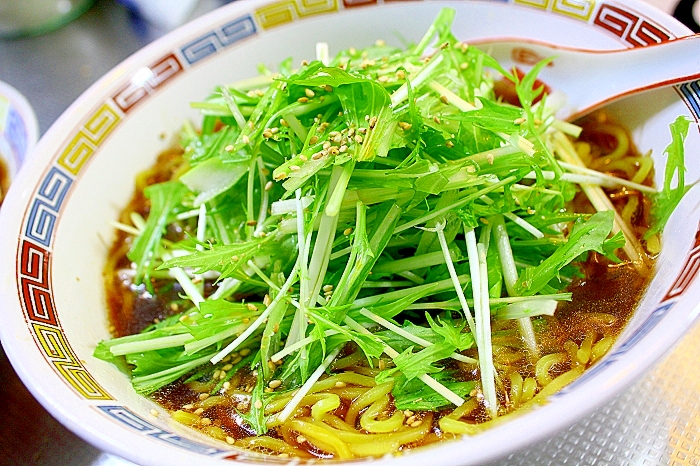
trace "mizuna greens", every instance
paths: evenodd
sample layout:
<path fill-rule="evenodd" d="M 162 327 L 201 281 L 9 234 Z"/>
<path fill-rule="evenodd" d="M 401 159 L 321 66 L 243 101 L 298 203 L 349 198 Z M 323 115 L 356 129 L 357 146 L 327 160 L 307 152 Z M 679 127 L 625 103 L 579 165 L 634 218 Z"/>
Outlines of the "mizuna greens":
<path fill-rule="evenodd" d="M 391 392 L 392 405 L 376 408 L 371 422 L 357 416 L 366 432 L 398 432 L 418 428 L 406 413 L 454 410 L 439 421 L 444 432 L 473 432 L 458 414 L 481 405 L 484 421 L 512 411 L 501 392 L 524 381 L 494 362 L 492 339 L 503 336 L 491 326 L 502 321 L 518 322 L 513 331 L 532 365 L 545 358 L 539 335 L 560 302 L 572 299 L 567 287 L 582 271 L 575 265 L 594 251 L 608 263 L 631 262 L 640 271 L 651 267 L 649 250 L 602 190 L 621 186 L 655 200 L 655 219 L 646 239 L 656 236 L 684 192 L 682 142 L 689 124 L 682 117 L 673 125 L 666 182 L 659 193 L 642 180 L 632 181 L 585 168 L 573 142 L 581 128 L 553 117 L 561 100 L 548 97 L 536 80 L 547 59 L 523 75 L 502 68 L 491 56 L 456 39 L 450 29 L 454 12 L 445 8 L 419 42 L 403 50 L 379 42 L 367 48 L 342 50 L 333 58 L 321 43 L 315 60 L 294 69 L 289 59 L 275 72 L 262 68 L 260 77 L 217 88 L 206 100 L 191 104 L 203 114 L 200 130 L 187 123 L 180 134 L 182 161 L 171 180 L 147 186 L 148 216 L 131 215 L 131 225 L 116 225 L 133 236 L 127 255 L 133 268 L 122 272 L 140 298 L 157 297 L 164 286 L 175 291 L 167 307 L 173 314 L 138 333 L 101 342 L 94 355 L 126 366 L 136 392 L 149 395 L 176 381 L 204 383 L 212 397 L 238 388 L 230 384 L 244 372 L 247 381 L 237 384 L 245 403 L 234 407 L 248 430 L 259 435 L 290 422 L 319 449 L 340 457 L 362 456 L 364 451 L 318 441 L 297 410 L 327 380 L 330 387 L 365 386 L 384 397 Z M 333 393 L 313 398 L 312 421 L 329 423 L 342 401 Z M 528 388 L 544 395 L 569 382 L 584 369 L 574 364 L 547 387 Z M 493 91 L 496 81 L 511 82 L 520 104 L 504 103 Z M 588 210 L 572 210 L 572 199 L 583 192 L 590 202 Z M 341 371 L 354 363 L 374 370 L 372 377 Z M 181 409 L 178 419 L 191 425 L 199 422 Z M 478 376 L 468 381 L 459 368 L 470 367 Z"/>

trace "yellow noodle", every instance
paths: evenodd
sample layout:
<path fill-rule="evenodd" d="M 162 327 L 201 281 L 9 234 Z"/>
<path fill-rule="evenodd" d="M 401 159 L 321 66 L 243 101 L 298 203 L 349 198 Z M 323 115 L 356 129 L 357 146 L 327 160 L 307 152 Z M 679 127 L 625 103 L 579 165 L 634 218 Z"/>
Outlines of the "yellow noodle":
<path fill-rule="evenodd" d="M 495 363 L 507 366 L 512 365 L 521 360 L 526 356 L 524 352 L 509 351 L 503 347 L 494 347 L 493 358 Z"/>
<path fill-rule="evenodd" d="M 590 360 L 591 354 L 591 349 L 594 341 L 598 334 L 594 331 L 590 331 L 585 337 L 581 344 L 579 349 L 577 352 L 577 360 L 582 364 L 586 364 Z"/>
<path fill-rule="evenodd" d="M 298 419 L 292 419 L 289 423 L 290 428 L 300 433 L 311 443 L 328 452 L 333 454 L 340 459 L 352 459 L 354 457 L 345 441 L 344 441 L 332 432 L 318 425 Z"/>
<path fill-rule="evenodd" d="M 385 433 L 397 431 L 403 426 L 403 422 L 405 418 L 403 412 L 398 410 L 394 412 L 392 416 L 384 420 L 378 420 L 377 418 L 386 411 L 389 403 L 388 397 L 384 396 L 371 404 L 365 411 L 360 418 L 360 424 L 362 428 L 371 433 Z"/>
<path fill-rule="evenodd" d="M 193 405 L 197 408 L 202 408 L 207 409 L 216 406 L 220 404 L 227 403 L 229 399 L 227 397 L 218 395 L 216 396 L 210 396 L 203 400 L 198 401 Z"/>
<path fill-rule="evenodd" d="M 213 382 L 204 382 L 192 381 L 185 384 L 185 385 L 192 390 L 199 393 L 210 393 L 214 386 Z"/>
<path fill-rule="evenodd" d="M 614 337 L 610 336 L 606 336 L 596 342 L 592 349 L 591 354 L 591 362 L 594 362 L 600 359 L 609 350 L 612 345 L 614 341 Z"/>
<path fill-rule="evenodd" d="M 577 354 L 579 347 L 573 340 L 568 340 L 563 344 L 563 348 L 567 354 L 569 360 L 574 366 L 580 364 L 577 358 Z"/>
<path fill-rule="evenodd" d="M 351 432 L 355 432 L 357 430 L 352 426 L 351 426 L 338 416 L 332 414 L 328 414 L 322 419 L 325 423 L 337 429 Z"/>
<path fill-rule="evenodd" d="M 190 426 L 194 425 L 200 422 L 201 418 L 197 415 L 193 413 L 181 410 L 173 411 L 171 415 L 174 420 L 182 424 Z"/>
<path fill-rule="evenodd" d="M 353 387 L 347 386 L 349 387 L 335 388 L 327 391 L 331 393 L 337 394 L 340 398 L 349 400 L 353 400 L 361 395 L 366 392 L 370 388 L 364 387 Z"/>
<path fill-rule="evenodd" d="M 354 351 L 348 355 L 333 362 L 330 369 L 335 371 L 353 366 L 362 361 L 365 360 L 364 354 L 360 351 Z"/>
<path fill-rule="evenodd" d="M 585 369 L 585 366 L 578 366 L 573 369 L 560 375 L 554 379 L 545 387 L 540 390 L 535 397 L 523 406 L 523 410 L 537 403 L 545 402 L 546 398 L 561 390 L 564 387 L 573 381 L 582 374 Z"/>
<path fill-rule="evenodd" d="M 248 437 L 240 439 L 235 442 L 235 445 L 249 450 L 258 451 L 265 450 L 280 454 L 285 454 L 296 457 L 310 458 L 312 456 L 305 451 L 294 447 L 285 441 L 271 437 L 262 436 L 260 437 Z"/>
<path fill-rule="evenodd" d="M 615 125 L 607 124 L 608 125 L 603 125 L 597 128 L 597 131 L 605 133 L 614 136 L 617 141 L 617 145 L 611 153 L 605 155 L 605 159 L 612 160 L 622 157 L 629 151 L 630 143 L 627 133 L 623 128 Z"/>
<path fill-rule="evenodd" d="M 537 383 L 535 379 L 527 376 L 523 383 L 523 391 L 521 399 L 523 403 L 528 401 L 535 396 L 537 388 Z"/>
<path fill-rule="evenodd" d="M 579 156 L 580 159 L 584 162 L 586 166 L 590 166 L 591 162 L 591 146 L 588 142 L 578 141 L 574 143 L 574 147 Z"/>
<path fill-rule="evenodd" d="M 448 415 L 444 417 L 454 419 L 459 419 L 464 416 L 469 414 L 478 407 L 478 402 L 475 397 L 471 397 L 460 406 L 456 408 Z"/>
<path fill-rule="evenodd" d="M 564 363 L 567 359 L 566 353 L 553 353 L 541 357 L 537 362 L 535 371 L 538 384 L 544 387 L 552 381 L 552 378 L 549 372 L 554 365 Z"/>
<path fill-rule="evenodd" d="M 626 203 L 621 212 L 621 216 L 627 223 L 632 224 L 633 218 L 639 206 L 639 198 L 636 196 L 629 196 Z"/>
<path fill-rule="evenodd" d="M 208 426 L 202 427 L 202 431 L 209 436 L 219 440 L 226 440 L 227 435 L 224 430 L 217 426 L 213 426 Z"/>
<path fill-rule="evenodd" d="M 473 435 L 479 432 L 479 425 L 473 424 L 446 417 L 439 420 L 439 424 L 440 428 L 443 432 L 448 433 L 460 435 Z"/>
<path fill-rule="evenodd" d="M 351 425 L 355 425 L 357 417 L 360 411 L 378 399 L 385 397 L 393 388 L 393 381 L 389 381 L 377 386 L 369 390 L 352 402 L 345 416 L 346 422 Z"/>
<path fill-rule="evenodd" d="M 661 245 L 660 240 L 658 234 L 654 234 L 647 238 L 645 242 L 647 251 L 651 254 L 655 255 L 660 253 Z"/>
<path fill-rule="evenodd" d="M 653 167 L 653 159 L 648 156 L 637 158 L 637 162 L 639 163 L 639 168 L 631 180 L 636 183 L 643 183 L 644 181 L 649 175 Z"/>
<path fill-rule="evenodd" d="M 328 413 L 337 409 L 340 405 L 340 398 L 338 395 L 326 393 L 322 393 L 322 398 L 314 403 L 311 409 L 312 417 L 317 420 L 321 419 Z"/>
<path fill-rule="evenodd" d="M 618 319 L 613 315 L 608 313 L 596 312 L 588 312 L 583 315 L 590 321 L 594 322 L 602 327 L 608 327 L 614 325 Z"/>
<path fill-rule="evenodd" d="M 268 414 L 279 412 L 286 406 L 291 399 L 291 396 L 284 396 L 286 397 L 274 398 L 265 406 L 265 413 Z M 306 407 L 311 406 L 324 399 L 330 394 L 325 393 L 313 393 L 302 398 L 298 406 L 301 407 Z"/>
<path fill-rule="evenodd" d="M 636 172 L 636 167 L 633 161 L 637 159 L 629 156 L 624 158 L 615 160 L 607 162 L 607 158 L 605 164 L 600 167 L 601 171 L 609 172 L 613 172 L 618 171 L 624 173 L 626 179 L 631 179 Z"/>

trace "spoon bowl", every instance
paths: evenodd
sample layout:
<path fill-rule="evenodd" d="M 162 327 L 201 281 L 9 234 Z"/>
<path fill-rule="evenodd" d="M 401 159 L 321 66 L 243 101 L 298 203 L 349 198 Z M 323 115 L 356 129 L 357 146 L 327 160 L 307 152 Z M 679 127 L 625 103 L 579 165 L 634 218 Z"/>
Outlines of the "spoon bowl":
<path fill-rule="evenodd" d="M 530 40 L 508 39 L 473 44 L 492 55 L 507 69 L 514 67 L 524 70 L 547 58 L 553 59 L 540 73 L 540 80 L 557 92 L 562 91 L 566 96 L 566 102 L 557 113 L 558 117 L 565 120 L 573 120 L 603 106 L 625 97 L 663 87 L 700 80 L 700 35 L 693 35 L 643 47 L 618 50 L 590 50 L 573 48 Z"/>

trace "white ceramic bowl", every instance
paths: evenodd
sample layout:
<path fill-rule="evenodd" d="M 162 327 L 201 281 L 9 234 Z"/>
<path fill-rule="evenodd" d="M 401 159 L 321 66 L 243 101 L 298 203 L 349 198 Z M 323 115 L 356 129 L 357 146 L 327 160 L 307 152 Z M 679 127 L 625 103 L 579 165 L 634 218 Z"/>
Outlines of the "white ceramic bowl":
<path fill-rule="evenodd" d="M 0 175 L 0 202 L 11 181 L 17 173 L 20 167 L 33 149 L 38 139 L 38 123 L 32 107 L 24 96 L 13 87 L 4 82 L 0 81 L 0 161 L 2 173 Z"/>
<path fill-rule="evenodd" d="M 135 394 L 126 377 L 112 365 L 91 357 L 97 341 L 109 337 L 101 273 L 112 231 L 109 224 L 132 195 L 134 175 L 153 163 L 156 155 L 169 144 L 168 137 L 189 117 L 197 119 L 188 102 L 205 97 L 215 85 L 255 75 L 258 62 L 273 66 L 284 58 L 313 58 L 316 41 L 328 41 L 332 52 L 348 46 L 366 46 L 381 38 L 398 45 L 400 37 L 416 41 L 443 5 L 457 9 L 455 35 L 465 40 L 489 37 L 524 37 L 584 48 L 625 48 L 689 34 L 688 30 L 666 15 L 634 0 L 622 4 L 579 0 L 479 2 L 344 0 L 260 0 L 235 2 L 172 33 L 123 62 L 80 97 L 45 135 L 12 189 L 0 219 L 0 302 L 2 306 L 1 338 L 5 349 L 23 381 L 37 398 L 61 422 L 94 445 L 143 465 L 231 464 L 230 457 L 241 463 L 261 462 L 255 457 L 185 429 L 163 416 L 151 417 L 152 402 Z M 383 465 L 439 463 L 445 465 L 474 464 L 492 460 L 551 435 L 613 397 L 644 373 L 674 345 L 696 318 L 698 293 L 700 194 L 692 189 L 669 223 L 655 277 L 637 313 L 610 353 L 576 382 L 552 398 L 549 403 L 479 435 L 374 461 Z M 700 114 L 699 83 L 627 99 L 611 108 L 632 130 L 641 151 L 653 150 L 660 168 L 663 164 L 663 150 L 670 140 L 668 124 L 681 114 L 694 120 L 688 140 L 688 181 L 698 180 L 700 172 L 698 121 Z"/>

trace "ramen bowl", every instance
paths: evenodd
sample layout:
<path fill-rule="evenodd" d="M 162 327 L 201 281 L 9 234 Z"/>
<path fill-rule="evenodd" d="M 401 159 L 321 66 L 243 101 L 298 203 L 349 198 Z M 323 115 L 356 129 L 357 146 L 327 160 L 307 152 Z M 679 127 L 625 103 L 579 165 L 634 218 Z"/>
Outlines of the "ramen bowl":
<path fill-rule="evenodd" d="M 141 465 L 242 464 L 285 461 L 279 457 L 267 459 L 204 436 L 173 421 L 151 401 L 135 393 L 127 377 L 115 367 L 92 356 L 98 342 L 110 336 L 102 273 L 113 232 L 111 223 L 133 195 L 135 176 L 154 162 L 186 120 L 199 121 L 189 102 L 205 98 L 216 85 L 254 76 L 259 63 L 271 68 L 289 56 L 295 63 L 315 57 L 315 43 L 325 41 L 332 52 L 352 46 L 364 47 L 380 39 L 395 45 L 419 39 L 442 6 L 456 9 L 454 32 L 462 41 L 518 37 L 582 48 L 615 49 L 638 47 L 690 34 L 687 29 L 669 17 L 640 2 L 615 3 L 510 1 L 506 2 L 377 1 L 367 0 L 259 0 L 235 2 L 180 28 L 124 61 L 82 95 L 45 134 L 10 192 L 0 219 L 0 298 L 3 320 L 0 330 L 4 348 L 22 380 L 38 400 L 61 422 L 93 445 Z M 439 458 L 443 465 L 479 464 L 496 459 L 541 440 L 566 427 L 625 389 L 664 356 L 695 321 L 697 312 L 700 194 L 691 188 L 667 224 L 655 275 L 636 313 L 607 355 L 548 402 L 479 434 L 372 460 L 376 464 L 425 464 Z M 699 150 L 700 89 L 697 82 L 630 97 L 609 106 L 608 111 L 628 126 L 641 152 L 653 152 L 657 165 L 657 183 L 662 182 L 665 148 L 670 142 L 669 124 L 682 114 L 693 122 L 685 146 L 689 155 Z M 700 159 L 688 155 L 686 180 L 691 182 L 700 178 Z"/>

